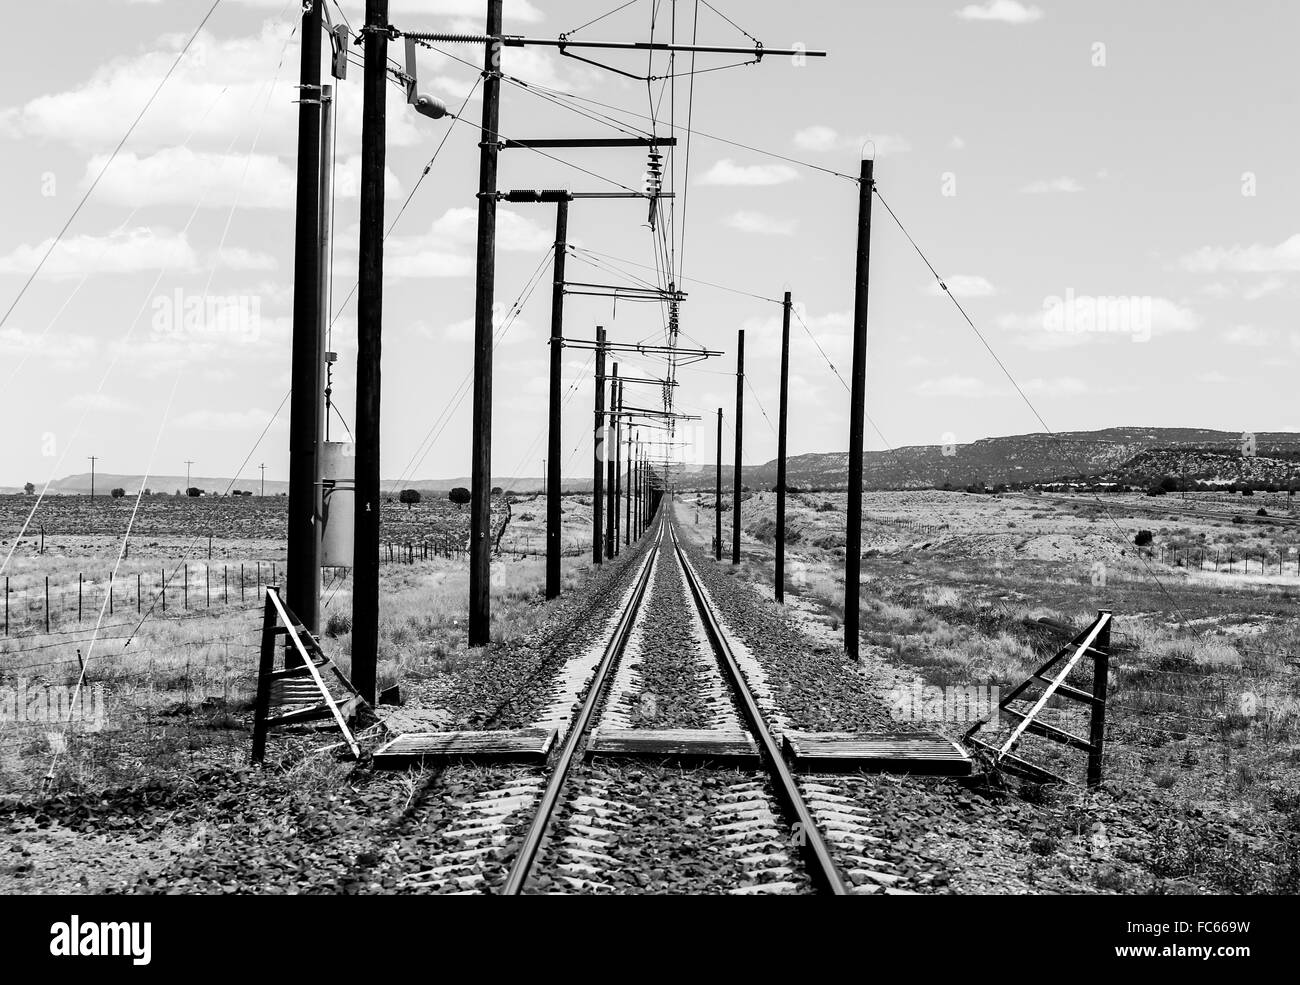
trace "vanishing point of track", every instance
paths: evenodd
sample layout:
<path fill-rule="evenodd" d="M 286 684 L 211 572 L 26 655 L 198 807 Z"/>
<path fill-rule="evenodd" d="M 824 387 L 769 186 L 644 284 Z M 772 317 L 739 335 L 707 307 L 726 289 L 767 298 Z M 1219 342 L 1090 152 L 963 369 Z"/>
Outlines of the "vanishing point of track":
<path fill-rule="evenodd" d="M 607 698 L 608 685 L 621 660 L 646 595 L 657 554 L 677 564 L 728 687 L 748 731 L 757 741 L 762 767 L 781 813 L 797 836 L 792 840 L 800 849 L 807 878 L 815 892 L 846 896 L 849 891 L 834 862 L 826 841 L 741 670 L 730 641 L 675 533 L 665 508 L 660 510 L 652 541 L 604 649 L 582 703 L 569 726 L 502 890 L 505 895 L 523 894 L 538 864 L 542 847 L 554 825 L 556 810 L 564 802 L 575 763 L 579 762 L 602 704 Z M 665 552 L 665 540 L 671 543 L 671 551 Z"/>

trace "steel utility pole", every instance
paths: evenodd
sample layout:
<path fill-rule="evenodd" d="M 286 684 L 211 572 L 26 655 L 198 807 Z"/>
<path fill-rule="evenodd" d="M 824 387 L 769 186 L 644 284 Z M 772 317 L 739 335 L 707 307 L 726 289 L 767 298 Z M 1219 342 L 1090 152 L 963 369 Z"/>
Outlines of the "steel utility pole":
<path fill-rule="evenodd" d="M 93 500 L 95 493 L 95 464 L 97 460 L 97 456 L 87 456 L 91 464 L 90 498 Z"/>
<path fill-rule="evenodd" d="M 602 326 L 596 328 L 595 369 L 595 392 L 594 409 L 595 419 L 593 445 L 593 484 L 592 515 L 593 535 L 592 540 L 593 564 L 601 564 L 603 559 L 603 497 L 604 463 L 602 459 L 607 453 L 605 435 L 605 332 Z"/>
<path fill-rule="evenodd" d="M 615 476 L 617 457 L 617 435 L 616 428 L 618 405 L 618 362 L 612 364 L 609 386 L 609 405 L 608 424 L 604 446 L 606 461 L 606 500 L 605 557 L 611 559 L 615 556 L 615 540 L 616 534 L 614 522 L 616 502 L 616 491 Z"/>
<path fill-rule="evenodd" d="M 261 473 L 261 485 L 260 498 L 264 498 L 265 494 L 265 464 L 261 463 L 259 466 Z"/>
<path fill-rule="evenodd" d="M 376 699 L 378 630 L 380 512 L 380 413 L 385 149 L 388 24 L 388 0 L 367 0 L 364 33 L 364 56 L 357 320 L 358 330 L 355 441 L 354 583 L 352 633 L 352 682 L 362 696 L 373 704 Z"/>
<path fill-rule="evenodd" d="M 720 562 L 722 554 L 722 521 L 721 514 L 722 492 L 722 478 L 721 474 L 722 462 L 722 445 L 723 409 L 719 407 L 717 413 L 716 473 L 715 508 L 715 560 Z"/>
<path fill-rule="evenodd" d="M 297 155 L 289 452 L 289 491 L 287 533 L 287 563 L 284 598 L 289 608 L 311 633 L 319 632 L 319 569 L 320 555 L 317 501 L 319 476 L 320 364 L 322 357 L 319 332 L 320 248 L 319 210 L 321 123 L 321 64 L 322 0 L 310 0 L 302 12 Z M 286 661 L 297 663 L 292 646 L 285 649 Z"/>
<path fill-rule="evenodd" d="M 194 460 L 185 460 L 185 464 L 187 465 L 186 488 L 187 493 L 192 484 L 191 473 L 191 467 L 194 463 Z"/>
<path fill-rule="evenodd" d="M 738 339 L 736 393 L 735 457 L 733 481 L 733 522 L 732 565 L 740 564 L 741 533 L 742 460 L 743 440 L 743 397 L 744 375 L 744 330 L 738 330 Z"/>
<path fill-rule="evenodd" d="M 568 199 L 563 197 L 557 202 L 553 273 L 553 286 L 550 352 L 548 450 L 546 472 L 546 599 L 559 597 L 561 576 L 560 554 L 561 550 L 561 377 L 563 346 L 563 305 L 567 243 Z"/>
<path fill-rule="evenodd" d="M 853 348 L 851 378 L 850 425 L 844 617 L 846 655 L 853 660 L 859 659 L 859 645 L 862 494 L 868 287 L 871 211 L 873 187 L 873 160 L 862 160 L 859 190 L 859 223 L 857 249 Z"/>
<path fill-rule="evenodd" d="M 780 367 L 778 439 L 777 489 L 776 494 L 775 569 L 775 598 L 778 603 L 784 602 L 785 541 L 785 518 L 787 474 L 786 469 L 788 405 L 788 386 L 791 292 L 785 291 L 783 301 L 782 345 Z"/>
<path fill-rule="evenodd" d="M 500 81 L 499 64 L 504 0 L 488 0 L 483 78 L 483 104 L 480 140 L 474 353 L 470 557 L 469 646 L 485 646 L 490 640 L 491 459 L 493 320 Z"/>

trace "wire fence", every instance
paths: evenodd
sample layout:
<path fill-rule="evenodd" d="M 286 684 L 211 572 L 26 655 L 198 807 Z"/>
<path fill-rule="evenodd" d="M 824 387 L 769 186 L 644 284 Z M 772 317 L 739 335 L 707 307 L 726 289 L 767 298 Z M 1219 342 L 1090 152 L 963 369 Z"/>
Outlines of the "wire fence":
<path fill-rule="evenodd" d="M 262 586 L 275 583 L 283 568 L 276 561 L 257 561 L 235 564 L 184 563 L 180 566 L 164 565 L 156 571 L 136 571 L 133 576 L 91 575 L 81 572 L 58 579 L 50 576 L 5 576 L 3 598 L 3 633 L 4 637 L 49 633 L 69 627 L 96 623 L 102 610 L 105 620 L 124 613 L 142 615 L 153 610 L 165 612 L 243 606 L 260 599 Z"/>
<path fill-rule="evenodd" d="M 213 622 L 189 617 L 154 624 L 155 635 L 121 645 L 125 637 L 111 633 L 98 636 L 80 688 L 83 662 L 89 654 L 85 639 L 63 639 L 0 654 L 0 794 L 31 795 L 41 789 L 91 789 L 144 782 L 168 767 L 193 768 L 198 761 L 235 763 L 247 758 L 246 723 L 255 693 L 261 630 L 255 608 L 250 608 L 231 631 L 183 638 L 193 631 L 185 623 L 211 628 Z"/>

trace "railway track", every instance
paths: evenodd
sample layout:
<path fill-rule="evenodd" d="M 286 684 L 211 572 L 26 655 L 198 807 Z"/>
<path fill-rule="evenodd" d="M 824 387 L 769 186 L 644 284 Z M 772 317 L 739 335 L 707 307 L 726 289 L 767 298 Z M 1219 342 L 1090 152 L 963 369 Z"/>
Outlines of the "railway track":
<path fill-rule="evenodd" d="M 881 891 L 900 878 L 872 854 L 886 841 L 874 834 L 871 814 L 841 787 L 838 777 L 796 776 L 787 764 L 774 731 L 785 724 L 763 685 L 762 672 L 742 642 L 731 637 L 676 535 L 669 510 L 664 509 L 595 655 L 560 674 L 553 704 L 571 711 L 559 725 L 562 737 L 545 770 L 493 771 L 490 788 L 476 790 L 442 832 L 445 848 L 404 886 L 446 892 L 506 894 L 669 892 L 748 894 L 844 894 Z M 600 731 L 673 728 L 685 725 L 695 734 L 751 737 L 759 755 L 735 765 L 706 758 L 686 768 L 664 768 L 657 760 L 586 755 Z"/>

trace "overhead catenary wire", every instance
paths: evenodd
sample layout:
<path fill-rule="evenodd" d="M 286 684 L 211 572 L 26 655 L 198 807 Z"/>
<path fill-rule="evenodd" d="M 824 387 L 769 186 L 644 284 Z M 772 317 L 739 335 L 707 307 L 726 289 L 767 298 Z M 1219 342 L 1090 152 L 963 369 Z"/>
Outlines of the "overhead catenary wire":
<path fill-rule="evenodd" d="M 1085 470 L 1069 451 L 1068 445 L 1047 423 L 960 302 L 955 296 L 880 192 L 878 184 L 873 183 L 873 192 L 936 280 L 942 292 L 948 297 L 967 325 L 971 329 L 1043 429 L 1060 444 L 1066 457 L 1080 474 L 1086 474 Z M 1139 552 L 1138 559 L 1146 569 L 1151 580 L 1168 600 L 1184 627 L 1191 628 L 1198 639 L 1205 641 L 1205 634 L 1192 623 L 1147 560 Z M 1094 500 L 1121 538 L 1119 542 L 1127 545 L 1123 530 L 1115 519 L 1108 505 L 1098 496 L 1093 496 Z"/>

